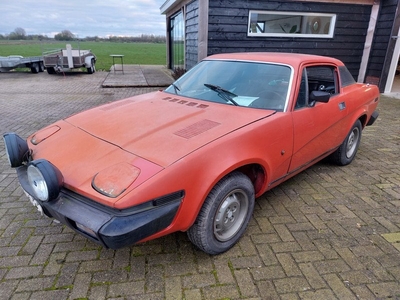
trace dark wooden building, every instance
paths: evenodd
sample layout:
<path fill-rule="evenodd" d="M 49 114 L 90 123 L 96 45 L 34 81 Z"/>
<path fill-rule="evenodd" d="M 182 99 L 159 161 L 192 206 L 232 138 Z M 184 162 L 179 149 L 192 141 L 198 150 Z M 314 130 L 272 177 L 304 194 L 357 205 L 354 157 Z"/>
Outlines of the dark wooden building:
<path fill-rule="evenodd" d="M 295 0 L 287 1 L 265 0 L 168 0 L 160 7 L 161 13 L 166 14 L 167 26 L 167 66 L 172 69 L 189 69 L 202 59 L 209 55 L 226 52 L 247 52 L 262 51 L 285 52 L 317 54 L 335 57 L 343 61 L 357 81 L 377 84 L 382 92 L 390 92 L 398 63 L 400 45 L 398 41 L 400 23 L 399 0 Z"/>

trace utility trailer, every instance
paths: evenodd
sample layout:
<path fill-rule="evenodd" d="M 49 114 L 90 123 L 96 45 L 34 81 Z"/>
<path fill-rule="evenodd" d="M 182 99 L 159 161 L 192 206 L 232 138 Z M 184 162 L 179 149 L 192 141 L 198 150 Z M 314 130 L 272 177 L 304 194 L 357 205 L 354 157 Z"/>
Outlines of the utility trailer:
<path fill-rule="evenodd" d="M 36 73 L 43 72 L 45 68 L 44 66 L 43 57 L 39 56 L 25 57 L 17 55 L 10 55 L 12 56 L 3 57 L 5 56 L 0 56 L 0 72 L 7 72 L 13 69 L 20 68 L 30 68 L 32 73 Z"/>
<path fill-rule="evenodd" d="M 44 64 L 49 74 L 53 74 L 64 71 L 64 69 L 70 69 L 86 67 L 88 74 L 93 74 L 95 71 L 96 56 L 89 50 L 72 49 L 71 45 L 67 44 L 65 49 L 61 49 L 51 50 L 43 53 Z"/>

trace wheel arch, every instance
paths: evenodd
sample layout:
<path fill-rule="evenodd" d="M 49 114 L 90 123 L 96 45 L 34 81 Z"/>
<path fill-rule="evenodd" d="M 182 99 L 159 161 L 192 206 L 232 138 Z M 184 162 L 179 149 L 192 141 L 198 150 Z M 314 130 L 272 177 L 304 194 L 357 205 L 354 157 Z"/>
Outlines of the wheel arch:
<path fill-rule="evenodd" d="M 220 175 L 216 177 L 214 181 L 209 185 L 207 193 L 203 200 L 203 203 L 209 193 L 215 185 L 225 177 L 234 172 L 241 172 L 249 178 L 253 185 L 256 197 L 260 195 L 264 190 L 268 182 L 268 173 L 269 175 L 268 165 L 265 164 L 265 162 L 260 162 L 256 160 L 252 161 L 244 160 L 246 161 L 239 162 L 227 168 L 220 172 Z"/>
<path fill-rule="evenodd" d="M 361 123 L 362 127 L 362 129 L 364 129 L 368 121 L 368 113 L 366 108 L 362 107 L 354 113 L 352 113 L 350 118 L 348 118 L 348 124 L 346 121 L 346 130 L 347 132 L 351 130 L 352 127 L 356 122 L 358 119 Z"/>
<path fill-rule="evenodd" d="M 367 123 L 368 119 L 367 112 L 366 110 L 363 110 L 358 113 L 353 114 L 350 118 L 349 116 L 348 118 L 345 124 L 344 124 L 346 132 L 346 137 L 347 135 L 354 125 L 358 120 L 361 122 L 361 129 L 364 129 Z M 339 144 L 336 148 L 340 147 L 341 144 Z M 344 140 L 340 142 L 342 143 Z"/>
<path fill-rule="evenodd" d="M 362 125 L 362 129 L 363 128 L 366 126 L 368 119 L 367 114 L 366 113 L 362 114 L 358 119 L 358 121 L 359 119 Z"/>
<path fill-rule="evenodd" d="M 91 56 L 93 55 L 85 57 L 85 66 L 86 68 L 90 68 L 92 65 L 92 61 L 93 59 L 95 64 L 96 60 L 95 56 Z"/>
<path fill-rule="evenodd" d="M 247 164 L 239 167 L 232 171 L 230 172 L 238 171 L 246 175 L 251 181 L 253 185 L 256 196 L 258 196 L 264 189 L 266 185 L 267 181 L 267 173 L 265 169 L 261 164 L 257 163 L 250 163 L 252 164 Z"/>
<path fill-rule="evenodd" d="M 259 162 L 249 162 L 245 161 L 224 169 L 218 176 L 214 176 L 214 180 L 210 181 L 205 189 L 200 193 L 203 195 L 201 200 L 200 198 L 195 208 L 192 206 L 191 212 L 183 213 L 187 216 L 190 215 L 194 216 L 193 218 L 189 217 L 192 220 L 186 224 L 184 231 L 188 230 L 192 226 L 196 219 L 207 197 L 210 193 L 214 186 L 224 178 L 230 174 L 236 172 L 240 172 L 249 178 L 253 185 L 255 193 L 255 197 L 257 197 L 263 193 L 268 182 L 268 170 L 266 166 Z M 212 172 L 207 172 L 208 176 L 213 173 Z"/>

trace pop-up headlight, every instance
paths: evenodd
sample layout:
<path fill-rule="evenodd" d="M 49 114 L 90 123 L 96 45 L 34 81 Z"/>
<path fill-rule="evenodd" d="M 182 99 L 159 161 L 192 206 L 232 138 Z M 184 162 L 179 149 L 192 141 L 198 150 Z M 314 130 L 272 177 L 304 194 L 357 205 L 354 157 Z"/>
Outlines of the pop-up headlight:
<path fill-rule="evenodd" d="M 29 150 L 27 142 L 20 137 L 14 133 L 7 133 L 3 135 L 3 139 L 5 144 L 6 153 L 9 163 L 12 168 L 20 167 L 23 163 L 28 161 L 29 154 Z"/>
<path fill-rule="evenodd" d="M 95 175 L 92 181 L 92 187 L 97 191 L 105 196 L 113 198 L 117 197 L 125 191 L 136 179 L 140 173 L 140 169 L 134 166 L 127 163 L 120 163 L 107 168 L 106 168 Z"/>
<path fill-rule="evenodd" d="M 38 159 L 40 160 L 35 160 L 29 163 L 27 170 L 28 181 L 37 199 L 44 201 L 50 201 L 55 199 L 58 197 L 61 187 L 63 184 L 63 177 L 60 171 L 53 165 L 49 161 L 42 159 Z"/>
<path fill-rule="evenodd" d="M 59 126 L 55 125 L 43 129 L 35 133 L 30 140 L 32 144 L 36 145 L 48 138 L 57 132 L 61 129 Z"/>

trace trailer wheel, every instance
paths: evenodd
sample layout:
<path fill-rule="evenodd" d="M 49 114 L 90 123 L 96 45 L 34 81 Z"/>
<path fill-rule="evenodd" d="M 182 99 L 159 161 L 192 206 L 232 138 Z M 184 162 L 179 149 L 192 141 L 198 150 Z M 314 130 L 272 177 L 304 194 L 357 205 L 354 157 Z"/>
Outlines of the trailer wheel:
<path fill-rule="evenodd" d="M 39 64 L 39 72 L 44 72 L 45 69 L 44 64 L 45 63 L 41 62 Z"/>
<path fill-rule="evenodd" d="M 91 74 L 95 73 L 95 62 L 93 58 L 91 61 L 91 65 L 88 69 L 87 67 L 87 73 L 89 74 Z"/>
<path fill-rule="evenodd" d="M 38 73 L 39 71 L 39 64 L 37 63 L 32 63 L 31 66 L 31 72 L 34 73 Z"/>
<path fill-rule="evenodd" d="M 46 70 L 47 68 L 47 73 L 50 74 L 55 74 L 56 72 L 54 68 L 55 67 L 47 67 Z"/>

